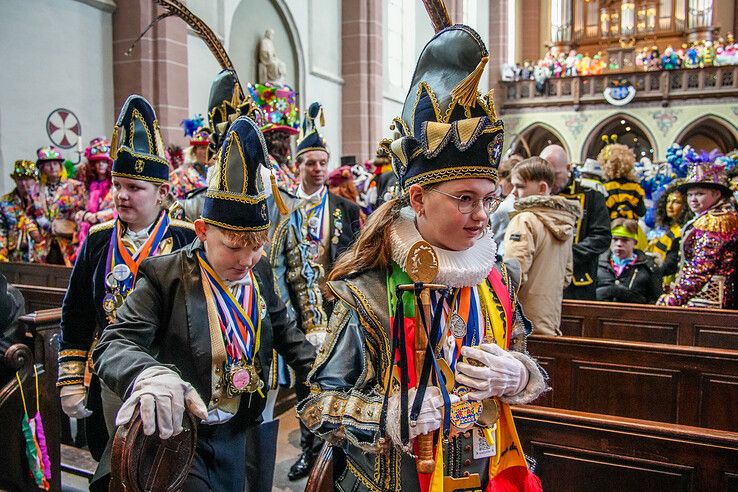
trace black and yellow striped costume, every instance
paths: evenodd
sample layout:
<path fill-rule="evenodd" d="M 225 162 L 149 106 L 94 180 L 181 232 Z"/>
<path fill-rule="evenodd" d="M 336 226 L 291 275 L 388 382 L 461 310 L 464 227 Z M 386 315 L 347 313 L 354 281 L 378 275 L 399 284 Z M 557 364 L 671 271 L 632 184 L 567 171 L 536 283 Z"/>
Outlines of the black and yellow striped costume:
<path fill-rule="evenodd" d="M 647 252 L 657 254 L 661 259 L 660 264 L 661 272 L 664 277 L 663 281 L 664 285 L 669 285 L 678 271 L 679 250 L 682 234 L 680 224 L 672 224 L 670 228 L 663 234 L 660 237 L 653 239 L 649 244 Z"/>
<path fill-rule="evenodd" d="M 620 178 L 604 182 L 604 186 L 608 194 L 606 201 L 606 205 L 609 211 L 611 221 L 619 217 L 636 220 L 640 217 L 644 216 L 646 212 L 645 201 L 645 193 L 640 184 L 623 178 Z"/>

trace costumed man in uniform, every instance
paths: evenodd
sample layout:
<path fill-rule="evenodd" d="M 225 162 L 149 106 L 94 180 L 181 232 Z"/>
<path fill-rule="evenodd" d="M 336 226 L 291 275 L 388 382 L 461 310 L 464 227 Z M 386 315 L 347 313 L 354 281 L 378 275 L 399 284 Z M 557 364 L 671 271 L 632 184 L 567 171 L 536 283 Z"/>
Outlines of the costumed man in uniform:
<path fill-rule="evenodd" d="M 499 202 L 495 195 L 497 172 L 503 146 L 503 122 L 497 119 L 490 93 L 481 98 L 477 88 L 489 55 L 479 35 L 466 25 L 454 25 L 439 31 L 421 52 L 401 117 L 394 120 L 400 137 L 389 143 L 402 195 L 385 203 L 370 216 L 355 245 L 335 264 L 328 286 L 337 299 L 326 338 L 310 375 L 311 395 L 297 406 L 300 417 L 309 428 L 333 447 L 335 489 L 361 491 L 541 490 L 540 480 L 529 471 L 508 405 L 530 402 L 547 388 L 543 371 L 525 349 L 530 324 L 523 316 L 515 294 L 519 273 L 499 262 L 487 221 Z M 421 289 L 428 281 L 440 290 L 424 290 L 422 316 L 412 293 Z"/>
<path fill-rule="evenodd" d="M 99 461 L 109 437 L 113 435 L 115 415 L 121 400 L 98 380 L 91 363 L 92 351 L 106 327 L 116 319 L 116 313 L 136 282 L 140 265 L 148 257 L 166 254 L 184 247 L 196 238 L 191 224 L 172 219 L 162 205 L 170 190 L 168 165 L 154 110 L 144 98 L 132 94 L 123 106 L 116 124 L 110 154 L 112 159 L 113 201 L 118 215 L 117 219 L 95 225 L 91 228 L 73 269 L 62 309 L 58 384 L 63 411 L 70 417 L 84 420 L 87 439 L 93 458 Z"/>
<path fill-rule="evenodd" d="M 571 283 L 564 289 L 564 299 L 596 300 L 596 280 L 598 268 L 599 256 L 609 248 L 611 240 L 609 213 L 605 203 L 605 198 L 603 194 L 582 184 L 573 174 L 570 160 L 565 150 L 560 145 L 549 145 L 542 150 L 540 157 L 546 160 L 553 170 L 556 178 L 553 193 L 578 202 L 583 210 L 582 216 L 578 219 L 573 244 L 573 273 Z"/>
<path fill-rule="evenodd" d="M 29 262 L 38 263 L 43 262 L 46 251 L 46 246 L 44 238 L 36 221 L 38 217 L 43 215 L 43 210 L 38 199 L 38 171 L 34 162 L 26 160 L 18 160 L 14 162 L 13 172 L 9 175 L 14 179 L 16 185 L 14 190 L 0 198 L 0 262 Z"/>
<path fill-rule="evenodd" d="M 188 247 L 174 254 L 149 259 L 141 265 L 136 286 L 117 313 L 117 322 L 105 329 L 93 355 L 95 368 L 102 381 L 125 400 L 115 423 L 125 426 L 139 410 L 145 435 L 157 433 L 164 440 L 181 432 L 185 410 L 204 421 L 198 426 L 195 454 L 183 490 L 256 491 L 261 481 L 260 468 L 266 466 L 253 437 L 264 406 L 264 381 L 268 381 L 272 348 L 276 349 L 298 373 L 306 373 L 314 359 L 314 350 L 287 314 L 284 305 L 274 291 L 271 271 L 262 259 L 264 244 L 268 241 L 269 213 L 259 168 L 268 165 L 266 144 L 257 124 L 243 115 L 236 119 L 227 131 L 215 169 L 211 173 L 201 219 L 194 222 L 198 239 Z"/>
<path fill-rule="evenodd" d="M 660 305 L 735 309 L 738 305 L 736 301 L 736 277 L 738 269 L 738 214 L 732 201 L 725 164 L 698 156 L 692 162 L 687 178 L 677 189 L 686 196 L 690 208 L 695 215 L 682 229 L 681 249 L 679 270 L 667 293 L 663 294 L 656 303 Z"/>
<path fill-rule="evenodd" d="M 170 179 L 172 186 L 172 192 L 177 200 L 183 200 L 190 192 L 207 187 L 207 175 L 209 163 L 208 147 L 210 143 L 211 129 L 200 125 L 190 136 L 190 146 L 185 151 L 185 163 L 171 172 Z"/>
<path fill-rule="evenodd" d="M 85 208 L 87 194 L 84 184 L 79 181 L 68 177 L 61 151 L 55 147 L 42 147 L 37 150 L 37 159 L 36 163 L 40 174 L 40 185 L 39 198 L 44 211 L 44 216 L 39 218 L 39 223 L 42 227 L 46 241 L 47 250 L 44 257 L 44 262 L 72 266 L 76 248 L 77 225 L 74 219 L 76 213 Z"/>
<path fill-rule="evenodd" d="M 330 271 L 336 258 L 351 246 L 360 229 L 360 208 L 354 203 L 330 192 L 327 186 L 329 154 L 326 142 L 318 130 L 318 123 L 324 124 L 323 107 L 315 101 L 309 108 L 304 117 L 296 152 L 296 160 L 301 180 L 297 191 L 298 207 L 275 230 L 273 247 L 270 253 L 271 262 L 274 267 L 277 284 L 285 287 L 284 298 L 288 296 L 298 317 L 301 329 L 305 332 L 308 339 L 315 347 L 320 347 L 324 338 L 329 314 L 320 290 L 326 274 Z M 293 481 L 305 477 L 309 473 L 322 445 L 321 441 L 301 423 L 301 455 L 288 472 L 288 478 Z M 307 397 L 309 393 L 306 387 L 297 386 L 296 393 L 298 401 Z M 298 381 L 308 375 L 297 374 Z"/>

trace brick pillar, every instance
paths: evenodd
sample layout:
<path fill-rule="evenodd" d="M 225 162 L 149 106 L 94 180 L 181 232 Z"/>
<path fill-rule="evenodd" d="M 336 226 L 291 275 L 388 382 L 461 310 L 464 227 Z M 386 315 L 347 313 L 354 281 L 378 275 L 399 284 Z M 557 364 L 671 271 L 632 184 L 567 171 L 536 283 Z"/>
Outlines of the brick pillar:
<path fill-rule="evenodd" d="M 139 41 L 129 56 L 124 55 L 132 43 L 160 12 L 156 4 L 148 0 L 126 0 L 117 3 L 117 9 L 113 15 L 113 64 L 115 112 L 116 117 L 125 99 L 132 94 L 142 95 L 152 103 L 156 111 L 165 144 L 174 143 L 181 145 L 186 144 L 181 131 L 180 122 L 187 117 L 188 104 L 187 41 L 186 25 L 180 18 L 172 17 L 162 20 Z"/>
<path fill-rule="evenodd" d="M 507 51 L 509 43 L 515 43 L 514 31 L 508 28 L 507 15 L 508 3 L 515 0 L 498 0 L 494 8 L 489 8 L 488 32 L 490 59 L 488 66 L 489 76 L 489 87 L 494 90 L 494 101 L 498 116 L 501 116 L 502 103 L 503 99 L 503 87 L 500 83 L 501 77 L 501 67 L 503 63 L 514 62 L 511 60 L 507 60 Z"/>
<path fill-rule="evenodd" d="M 362 0 L 344 0 L 342 7 L 342 74 L 344 79 L 342 107 L 342 155 L 356 155 L 359 162 L 374 155 L 381 134 L 383 72 L 382 67 L 382 2 L 366 2 Z"/>
<path fill-rule="evenodd" d="M 540 29 L 541 16 L 540 5 L 540 0 L 520 0 L 522 3 L 521 20 L 519 26 L 523 34 L 522 39 L 521 55 L 522 59 L 517 61 L 529 60 L 534 62 L 541 58 L 541 54 L 544 42 L 541 38 Z"/>

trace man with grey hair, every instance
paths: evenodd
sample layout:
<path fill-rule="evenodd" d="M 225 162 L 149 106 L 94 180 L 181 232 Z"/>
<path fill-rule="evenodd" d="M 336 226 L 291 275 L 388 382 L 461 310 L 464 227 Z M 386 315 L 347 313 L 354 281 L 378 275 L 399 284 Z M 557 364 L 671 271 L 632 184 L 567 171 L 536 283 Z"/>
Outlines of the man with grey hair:
<path fill-rule="evenodd" d="M 564 290 L 564 298 L 587 300 L 596 300 L 596 281 L 599 255 L 609 248 L 611 237 L 608 211 L 605 204 L 605 198 L 603 194 L 582 184 L 579 180 L 575 179 L 571 172 L 571 163 L 566 151 L 560 145 L 549 145 L 543 149 L 540 155 L 547 162 L 554 172 L 555 178 L 553 193 L 578 202 L 582 206 L 583 213 L 578 221 L 573 243 L 573 275 L 571 284 Z"/>

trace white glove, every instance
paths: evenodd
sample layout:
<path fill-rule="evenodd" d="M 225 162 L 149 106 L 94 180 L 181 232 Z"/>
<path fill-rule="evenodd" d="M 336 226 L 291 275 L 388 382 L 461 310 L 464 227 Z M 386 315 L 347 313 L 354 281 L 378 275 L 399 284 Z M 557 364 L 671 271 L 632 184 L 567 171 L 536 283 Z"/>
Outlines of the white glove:
<path fill-rule="evenodd" d="M 461 355 L 483 364 L 483 366 L 475 366 L 465 362 L 459 362 L 456 366 L 456 382 L 466 386 L 473 390 L 465 395 L 465 399 L 480 401 L 495 396 L 509 396 L 517 394 L 525 388 L 528 382 L 529 374 L 528 370 L 523 363 L 495 344 L 483 344 L 478 347 L 462 347 Z"/>
<path fill-rule="evenodd" d="M 434 386 L 429 386 L 426 390 L 420 412 L 415 426 L 409 426 L 409 437 L 412 439 L 419 435 L 427 434 L 440 428 L 443 418 L 442 410 L 444 402 L 443 397 L 439 388 Z M 399 392 L 390 397 L 388 402 L 387 419 L 387 433 L 394 443 L 398 446 L 402 446 L 402 442 L 400 428 L 400 415 L 401 417 L 400 407 L 401 401 Z M 413 388 L 408 391 L 408 419 L 417 390 Z M 453 404 L 459 401 L 459 397 L 454 394 L 450 394 L 450 403 Z"/>
<path fill-rule="evenodd" d="M 138 406 L 145 435 L 152 435 L 158 427 L 160 439 L 167 439 L 182 432 L 183 428 L 182 424 L 185 408 L 191 413 L 203 420 L 207 420 L 208 414 L 206 405 L 191 384 L 184 381 L 174 372 L 164 366 L 156 366 L 142 371 L 135 381 L 133 391 L 127 400 L 122 405 L 116 417 L 116 426 L 125 425 L 131 420 Z"/>
<path fill-rule="evenodd" d="M 320 330 L 315 330 L 305 334 L 307 341 L 312 344 L 316 349 L 321 347 L 325 340 L 326 336 L 326 331 Z"/>
<path fill-rule="evenodd" d="M 93 412 L 85 407 L 85 402 L 87 391 L 86 387 L 82 384 L 73 384 L 64 386 L 60 390 L 61 405 L 65 414 L 71 418 L 82 419 L 90 416 Z"/>

